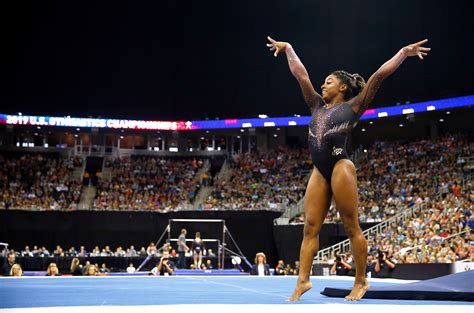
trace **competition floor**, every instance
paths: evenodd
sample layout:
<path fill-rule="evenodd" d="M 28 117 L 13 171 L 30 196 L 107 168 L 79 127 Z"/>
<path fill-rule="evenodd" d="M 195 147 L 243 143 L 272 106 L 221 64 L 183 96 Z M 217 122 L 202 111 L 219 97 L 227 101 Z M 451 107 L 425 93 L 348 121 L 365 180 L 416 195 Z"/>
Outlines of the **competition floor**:
<path fill-rule="evenodd" d="M 430 312 L 446 312 L 448 309 L 451 313 L 466 312 L 474 313 L 474 306 L 472 302 L 444 301 L 413 301 L 364 299 L 355 303 L 349 303 L 340 298 L 328 298 L 319 293 L 326 287 L 342 288 L 352 286 L 353 278 L 341 277 L 312 277 L 313 288 L 303 296 L 301 302 L 286 302 L 294 287 L 297 277 L 260 277 L 244 276 L 240 277 L 192 276 L 154 277 L 143 276 L 139 277 L 60 277 L 52 278 L 46 277 L 0 278 L 0 312 L 134 312 L 163 312 L 172 313 L 187 310 L 194 312 L 224 312 L 228 311 L 251 312 L 325 312 L 322 310 L 341 310 L 350 309 L 351 313 L 358 312 L 395 312 L 399 313 L 403 310 L 417 311 L 417 313 Z M 406 283 L 406 281 L 369 279 L 372 286 L 383 286 L 395 283 Z M 411 308 L 414 304 L 417 308 Z"/>

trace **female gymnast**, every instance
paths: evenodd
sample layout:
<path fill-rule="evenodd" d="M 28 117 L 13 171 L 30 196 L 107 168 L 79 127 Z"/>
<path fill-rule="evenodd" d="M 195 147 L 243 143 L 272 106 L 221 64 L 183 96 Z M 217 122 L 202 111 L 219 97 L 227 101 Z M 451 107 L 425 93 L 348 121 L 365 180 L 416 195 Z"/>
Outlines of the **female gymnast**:
<path fill-rule="evenodd" d="M 304 66 L 289 43 L 276 41 L 269 37 L 267 45 L 276 57 L 281 52 L 285 52 L 287 57 L 290 70 L 299 83 L 305 100 L 311 112 L 311 119 L 309 127 L 309 145 L 314 168 L 307 186 L 304 201 L 305 218 L 304 235 L 300 251 L 300 268 L 298 280 L 293 294 L 288 300 L 296 301 L 313 286 L 310 280 L 310 272 L 314 256 L 319 248 L 319 233 L 330 206 L 331 198 L 333 198 L 352 246 L 356 269 L 356 275 L 353 289 L 346 299 L 352 301 L 361 299 L 369 288 L 366 277 L 367 242 L 363 235 L 358 222 L 358 203 L 356 170 L 354 164 L 349 160 L 346 144 L 347 138 L 363 113 L 373 99 L 382 81 L 396 70 L 408 56 L 418 56 L 421 60 L 431 49 L 421 46 L 429 40 L 426 39 L 402 48 L 395 56 L 385 63 L 371 76 L 366 84 L 363 78 L 357 74 L 350 74 L 344 71 L 335 71 L 327 77 L 321 87 L 322 95 L 316 92 Z"/>
<path fill-rule="evenodd" d="M 196 232 L 194 242 L 193 240 L 191 250 L 193 251 L 194 269 L 202 269 L 202 264 L 203 252 L 205 249 L 204 243 L 202 239 L 201 240 L 201 236 L 200 232 Z"/>

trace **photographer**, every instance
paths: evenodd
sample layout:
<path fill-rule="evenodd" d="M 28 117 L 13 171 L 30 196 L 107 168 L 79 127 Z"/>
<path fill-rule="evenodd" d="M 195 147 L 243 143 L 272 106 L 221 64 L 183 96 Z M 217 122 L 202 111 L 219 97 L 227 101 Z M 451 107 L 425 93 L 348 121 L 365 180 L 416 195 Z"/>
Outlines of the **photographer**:
<path fill-rule="evenodd" d="M 332 275 L 342 276 L 346 276 L 350 273 L 348 272 L 351 271 L 352 267 L 349 263 L 346 262 L 346 255 L 342 254 L 344 255 L 338 255 L 335 260 L 333 265 L 330 271 Z"/>
<path fill-rule="evenodd" d="M 395 265 L 393 261 L 389 259 L 387 252 L 383 251 L 379 251 L 375 263 L 375 267 L 374 269 L 376 278 L 390 278 L 392 277 L 392 273 L 395 267 Z"/>
<path fill-rule="evenodd" d="M 169 261 L 169 251 L 164 249 L 163 254 L 157 266 L 152 270 L 152 274 L 156 276 L 161 275 L 167 276 L 172 274 L 174 272 L 175 268 L 175 264 L 171 261 Z"/>

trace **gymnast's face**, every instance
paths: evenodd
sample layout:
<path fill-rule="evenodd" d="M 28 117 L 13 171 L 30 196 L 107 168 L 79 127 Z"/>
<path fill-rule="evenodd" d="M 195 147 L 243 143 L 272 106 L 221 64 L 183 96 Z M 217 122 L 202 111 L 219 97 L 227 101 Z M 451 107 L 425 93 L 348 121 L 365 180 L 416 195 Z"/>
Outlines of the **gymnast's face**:
<path fill-rule="evenodd" d="M 331 100 L 338 96 L 340 93 L 343 97 L 344 95 L 345 89 L 348 87 L 340 81 L 336 76 L 331 74 L 325 80 L 321 87 L 323 100 L 327 103 L 331 102 Z"/>

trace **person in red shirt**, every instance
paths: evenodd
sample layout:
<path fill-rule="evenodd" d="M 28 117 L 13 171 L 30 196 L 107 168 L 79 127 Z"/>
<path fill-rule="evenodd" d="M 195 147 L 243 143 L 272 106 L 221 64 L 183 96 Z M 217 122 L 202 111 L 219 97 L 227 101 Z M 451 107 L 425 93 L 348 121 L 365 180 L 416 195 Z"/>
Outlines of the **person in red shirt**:
<path fill-rule="evenodd" d="M 461 188 L 457 183 L 456 181 L 452 187 L 452 193 L 457 197 L 461 196 Z"/>

